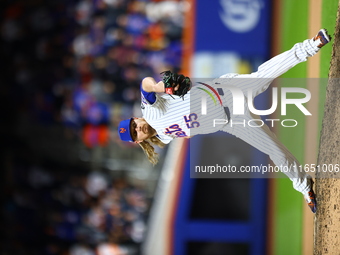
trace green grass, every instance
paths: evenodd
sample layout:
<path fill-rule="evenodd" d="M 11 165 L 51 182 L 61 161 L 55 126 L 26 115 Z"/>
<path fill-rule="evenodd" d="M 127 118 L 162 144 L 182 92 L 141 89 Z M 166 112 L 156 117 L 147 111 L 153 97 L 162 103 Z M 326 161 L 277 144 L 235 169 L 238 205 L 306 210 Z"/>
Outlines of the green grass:
<path fill-rule="evenodd" d="M 277 206 L 276 211 L 274 255 L 296 255 L 301 254 L 302 246 L 302 213 L 301 194 L 293 189 L 292 182 L 288 179 L 277 179 Z M 303 0 L 298 1 L 292 0 L 286 0 L 281 3 L 283 3 L 282 32 L 281 31 L 282 45 L 281 52 L 290 49 L 295 43 L 300 42 L 308 38 L 308 10 L 309 0 Z M 298 121 L 298 126 L 291 128 L 280 127 L 278 131 L 279 133 L 279 138 L 283 143 L 301 163 L 304 157 L 304 144 L 305 116 L 295 107 L 287 108 L 287 116 L 281 116 L 281 119 L 294 119 Z M 306 77 L 307 71 L 307 67 L 306 63 L 301 63 L 296 66 L 283 75 L 284 86 L 295 87 L 307 87 L 303 79 L 297 79 L 301 81 L 298 85 L 292 85 L 291 82 L 295 81 L 294 78 L 302 78 Z"/>

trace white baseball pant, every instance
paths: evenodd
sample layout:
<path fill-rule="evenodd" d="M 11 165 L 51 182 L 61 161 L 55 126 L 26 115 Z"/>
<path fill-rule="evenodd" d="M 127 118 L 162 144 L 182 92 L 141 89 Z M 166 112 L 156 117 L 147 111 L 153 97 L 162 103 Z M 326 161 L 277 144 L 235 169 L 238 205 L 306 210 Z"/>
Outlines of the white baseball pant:
<path fill-rule="evenodd" d="M 281 75 L 299 63 L 306 61 L 308 57 L 315 55 L 319 49 L 313 43 L 312 38 L 299 43 L 295 44 L 291 49 L 281 54 L 276 56 L 259 66 L 258 71 L 250 74 L 240 75 L 233 75 L 227 74 L 222 76 L 214 81 L 221 84 L 226 84 L 236 86 L 242 90 L 245 97 L 245 115 L 231 115 L 231 121 L 235 123 L 248 123 L 249 120 L 260 119 L 260 117 L 255 115 L 250 112 L 247 103 L 247 93 L 250 88 L 253 92 L 253 98 L 267 89 L 273 80 Z M 265 123 L 262 127 L 251 127 L 247 125 L 243 125 L 239 124 L 231 126 L 230 123 L 223 128 L 224 131 L 236 136 L 262 152 L 268 155 L 275 165 L 291 171 L 285 173 L 293 183 L 293 188 L 307 196 L 311 186 L 311 176 L 307 174 L 304 170 L 300 168 L 300 164 L 296 158 L 290 152 L 278 139 Z M 223 97 L 223 105 L 229 107 L 231 114 L 233 111 L 233 103 L 231 93 L 226 90 Z"/>

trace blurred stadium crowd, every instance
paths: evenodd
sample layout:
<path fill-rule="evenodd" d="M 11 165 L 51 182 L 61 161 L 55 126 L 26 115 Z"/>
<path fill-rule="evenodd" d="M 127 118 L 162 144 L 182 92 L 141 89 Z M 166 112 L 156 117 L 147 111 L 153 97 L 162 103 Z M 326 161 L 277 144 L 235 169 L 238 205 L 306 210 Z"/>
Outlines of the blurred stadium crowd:
<path fill-rule="evenodd" d="M 48 164 L 36 166 L 28 164 L 26 160 L 22 159 L 13 167 L 12 180 L 16 183 L 14 187 L 7 187 L 6 194 L 11 196 L 6 199 L 4 215 L 5 222 L 2 227 L 6 234 L 2 244 L 3 254 L 68 254 L 72 255 L 117 254 L 138 254 L 139 245 L 143 239 L 148 206 L 148 202 L 143 189 L 128 184 L 124 178 L 114 178 L 99 172 L 86 172 L 82 169 L 70 168 Z"/>
<path fill-rule="evenodd" d="M 146 76 L 158 77 L 159 73 L 166 69 L 179 70 L 181 63 L 183 16 L 188 7 L 184 1 L 132 0 L 9 0 L 1 2 L 1 51 L 2 73 L 0 94 L 4 105 L 2 116 L 5 121 L 1 126 L 2 149 L 4 174 L 3 195 L 2 254 L 96 255 L 137 254 L 143 237 L 149 202 L 142 188 L 129 184 L 125 178 L 117 178 L 98 171 L 86 170 L 47 160 L 35 160 L 40 156 L 34 154 L 16 132 L 19 124 L 37 124 L 44 127 L 55 125 L 66 128 L 60 140 L 79 140 L 89 148 L 115 143 L 125 147 L 117 138 L 115 127 L 121 119 L 132 115 L 139 115 L 140 95 L 139 88 L 141 79 Z M 26 127 L 20 127 L 25 133 Z M 39 135 L 33 138 L 39 140 Z"/>
<path fill-rule="evenodd" d="M 116 123 L 121 117 L 130 116 L 134 104 L 138 105 L 140 96 L 139 85 L 142 78 L 146 76 L 157 76 L 165 69 L 179 69 L 181 62 L 181 38 L 183 23 L 183 14 L 186 5 L 180 1 L 115 0 L 37 1 L 11 1 L 3 11 L 1 29 L 1 34 L 4 41 L 2 51 L 7 63 L 5 70 L 7 82 L 16 86 L 11 91 L 24 109 L 30 109 L 36 119 L 42 122 L 61 122 L 70 127 L 77 129 L 88 125 L 97 126 L 101 124 Z M 96 145 L 96 141 L 92 141 L 89 145 Z"/>

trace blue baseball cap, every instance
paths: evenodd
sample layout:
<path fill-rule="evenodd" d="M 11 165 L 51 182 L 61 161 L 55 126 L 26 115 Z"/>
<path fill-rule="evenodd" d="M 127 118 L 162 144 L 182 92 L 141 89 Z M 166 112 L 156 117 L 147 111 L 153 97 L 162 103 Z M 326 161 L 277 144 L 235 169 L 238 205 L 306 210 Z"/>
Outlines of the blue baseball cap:
<path fill-rule="evenodd" d="M 121 121 L 118 127 L 118 133 L 122 141 L 133 142 L 133 141 L 130 130 L 130 125 L 133 118 L 129 118 L 131 119 L 128 119 Z"/>

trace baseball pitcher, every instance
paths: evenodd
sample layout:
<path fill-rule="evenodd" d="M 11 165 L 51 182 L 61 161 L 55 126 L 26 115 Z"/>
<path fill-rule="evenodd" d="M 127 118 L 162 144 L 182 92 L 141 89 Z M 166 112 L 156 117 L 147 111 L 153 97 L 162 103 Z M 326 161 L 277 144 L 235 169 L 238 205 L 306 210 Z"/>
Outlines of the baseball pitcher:
<path fill-rule="evenodd" d="M 310 175 L 301 170 L 299 162 L 278 139 L 265 123 L 257 128 L 241 125 L 231 125 L 235 123 L 240 123 L 261 118 L 250 111 L 248 104 L 237 105 L 234 100 L 236 93 L 238 98 L 243 98 L 246 103 L 250 97 L 251 101 L 258 95 L 266 90 L 274 79 L 278 77 L 299 63 L 306 61 L 308 57 L 315 55 L 320 49 L 330 41 L 330 37 L 325 29 L 321 29 L 314 38 L 305 40 L 301 43 L 297 43 L 289 50 L 276 56 L 259 66 L 258 70 L 250 74 L 224 74 L 218 78 L 205 83 L 199 82 L 193 85 L 189 77 L 169 71 L 164 71 L 162 81 L 157 82 L 151 77 L 144 78 L 141 84 L 141 102 L 142 118 L 133 118 L 121 121 L 118 130 L 121 140 L 138 143 L 144 151 L 152 165 L 157 163 L 157 155 L 153 146 L 163 147 L 175 138 L 189 138 L 195 135 L 213 133 L 221 130 L 229 133 L 241 139 L 269 156 L 275 165 L 290 170 L 284 172 L 291 180 L 295 189 L 303 194 L 311 210 L 315 214 L 317 205 L 313 188 L 313 181 Z M 202 111 L 202 102 L 203 98 L 206 110 Z M 214 120 L 226 120 L 216 125 Z M 241 107 L 243 114 L 235 114 Z M 231 88 L 237 88 L 234 92 Z M 247 92 L 251 90 L 251 95 Z"/>

